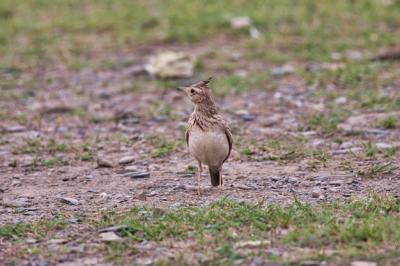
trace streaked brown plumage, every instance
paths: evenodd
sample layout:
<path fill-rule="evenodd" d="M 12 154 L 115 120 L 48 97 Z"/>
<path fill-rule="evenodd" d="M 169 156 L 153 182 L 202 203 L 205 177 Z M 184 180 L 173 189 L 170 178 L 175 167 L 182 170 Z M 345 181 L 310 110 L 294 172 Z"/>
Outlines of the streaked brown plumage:
<path fill-rule="evenodd" d="M 198 193 L 200 196 L 200 180 L 203 164 L 208 165 L 212 186 L 222 186 L 222 165 L 228 158 L 231 152 L 233 141 L 229 127 L 225 120 L 218 113 L 214 102 L 212 98 L 211 91 L 208 85 L 211 78 L 207 80 L 199 82 L 185 88 L 186 93 L 194 105 L 194 110 L 189 119 L 186 134 L 186 139 L 190 153 L 198 162 L 199 166 L 198 181 Z"/>

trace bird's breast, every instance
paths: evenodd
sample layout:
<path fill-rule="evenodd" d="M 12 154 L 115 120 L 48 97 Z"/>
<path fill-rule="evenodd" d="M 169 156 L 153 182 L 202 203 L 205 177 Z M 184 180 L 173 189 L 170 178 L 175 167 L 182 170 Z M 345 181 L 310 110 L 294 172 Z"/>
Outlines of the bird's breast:
<path fill-rule="evenodd" d="M 218 129 L 207 131 L 203 131 L 199 129 L 195 129 L 190 132 L 189 143 L 189 150 L 192 156 L 199 160 L 204 164 L 210 166 L 220 166 L 224 161 L 227 157 L 229 153 L 229 145 L 228 140 L 226 134 L 222 130 Z"/>

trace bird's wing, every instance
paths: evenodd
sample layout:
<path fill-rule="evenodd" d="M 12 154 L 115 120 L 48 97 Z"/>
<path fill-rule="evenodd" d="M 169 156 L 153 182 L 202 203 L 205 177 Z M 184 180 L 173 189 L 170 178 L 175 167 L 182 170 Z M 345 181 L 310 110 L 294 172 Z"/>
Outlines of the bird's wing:
<path fill-rule="evenodd" d="M 232 149 L 233 143 L 233 137 L 229 127 L 225 120 L 221 118 L 221 122 L 220 124 L 227 138 L 229 146 L 229 151 L 227 156 L 224 160 L 224 163 L 229 157 Z"/>
<path fill-rule="evenodd" d="M 225 134 L 226 134 L 229 146 L 229 151 L 227 156 L 224 161 L 225 162 L 229 157 L 232 149 L 233 143 L 233 138 L 230 130 L 229 127 L 225 127 L 224 130 Z"/>
<path fill-rule="evenodd" d="M 185 135 L 185 137 L 187 145 L 189 145 L 189 126 L 186 130 Z"/>

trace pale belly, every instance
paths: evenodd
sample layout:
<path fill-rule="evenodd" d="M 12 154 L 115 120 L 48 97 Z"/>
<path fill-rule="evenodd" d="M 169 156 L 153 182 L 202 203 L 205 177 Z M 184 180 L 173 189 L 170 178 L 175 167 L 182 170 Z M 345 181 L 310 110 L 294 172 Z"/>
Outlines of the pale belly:
<path fill-rule="evenodd" d="M 227 137 L 223 131 L 216 131 L 204 132 L 199 130 L 195 130 L 190 133 L 189 142 L 189 150 L 191 155 L 204 164 L 208 166 L 220 166 L 227 157 L 229 153 L 229 145 Z"/>

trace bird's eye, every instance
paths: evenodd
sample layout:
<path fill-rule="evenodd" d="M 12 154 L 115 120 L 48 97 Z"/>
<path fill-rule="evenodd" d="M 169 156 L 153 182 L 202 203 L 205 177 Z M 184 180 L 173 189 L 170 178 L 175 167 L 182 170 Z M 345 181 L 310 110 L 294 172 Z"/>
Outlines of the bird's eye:
<path fill-rule="evenodd" d="M 195 92 L 196 91 L 192 88 L 190 91 L 190 93 L 194 94 Z"/>

